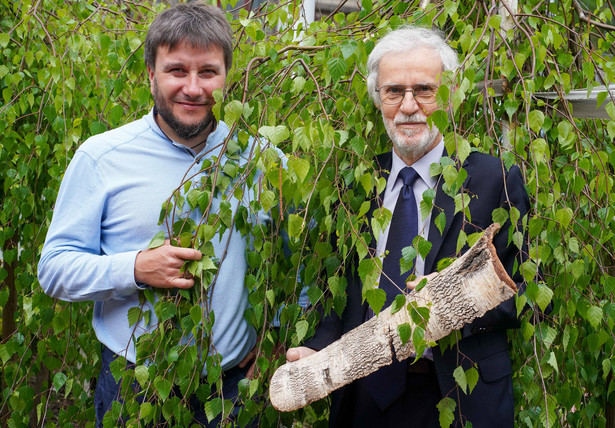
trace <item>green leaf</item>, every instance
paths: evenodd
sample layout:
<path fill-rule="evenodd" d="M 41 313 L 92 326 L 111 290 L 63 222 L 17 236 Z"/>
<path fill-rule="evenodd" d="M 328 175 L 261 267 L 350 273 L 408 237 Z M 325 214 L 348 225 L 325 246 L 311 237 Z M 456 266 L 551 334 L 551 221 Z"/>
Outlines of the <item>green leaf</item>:
<path fill-rule="evenodd" d="M 0 33 L 0 47 L 2 48 L 6 48 L 8 45 L 10 41 L 10 35 L 6 33 Z"/>
<path fill-rule="evenodd" d="M 9 73 L 9 69 L 6 65 L 2 64 L 0 64 L 0 79 L 2 79 Z"/>
<path fill-rule="evenodd" d="M 348 59 L 357 49 L 357 43 L 355 40 L 349 39 L 350 40 L 346 40 L 341 44 L 340 49 L 344 58 L 344 59 Z"/>
<path fill-rule="evenodd" d="M 603 312 L 602 308 L 595 306 L 591 306 L 587 311 L 586 317 L 594 329 L 598 329 L 598 327 L 601 323 L 603 319 Z"/>
<path fill-rule="evenodd" d="M 554 352 L 552 351 L 551 351 L 547 360 L 547 364 L 548 364 L 554 368 L 557 373 L 559 373 L 559 370 L 557 362 L 557 358 Z"/>
<path fill-rule="evenodd" d="M 402 257 L 399 262 L 400 266 L 400 271 L 402 274 L 409 271 L 413 269 L 415 260 L 417 255 L 416 249 L 412 246 L 402 248 Z"/>
<path fill-rule="evenodd" d="M 370 289 L 365 292 L 365 297 L 369 305 L 376 315 L 380 312 L 386 300 L 386 292 L 383 290 L 378 288 L 376 289 Z"/>
<path fill-rule="evenodd" d="M 149 371 L 147 367 L 143 365 L 138 365 L 140 366 L 135 367 L 135 375 L 137 380 L 139 384 L 142 388 L 146 388 L 147 384 L 149 380 Z"/>
<path fill-rule="evenodd" d="M 293 81 L 292 90 L 292 92 L 297 93 L 301 93 L 303 90 L 305 86 L 306 82 L 305 78 L 301 76 L 297 76 Z"/>
<path fill-rule="evenodd" d="M 141 308 L 139 307 L 133 307 L 128 310 L 127 318 L 128 316 L 129 326 L 133 326 L 134 325 L 139 321 L 141 314 Z"/>
<path fill-rule="evenodd" d="M 421 217 L 423 220 L 429 217 L 432 211 L 433 207 L 433 202 L 435 198 L 436 193 L 436 189 L 429 189 L 423 192 L 422 198 L 420 202 Z"/>
<path fill-rule="evenodd" d="M 437 404 L 437 408 L 439 412 L 439 417 L 440 427 L 445 428 L 449 428 L 454 420 L 454 412 L 456 408 L 456 402 L 451 398 L 445 397 Z"/>
<path fill-rule="evenodd" d="M 574 217 L 574 213 L 571 208 L 567 207 L 566 208 L 562 208 L 558 210 L 555 214 L 555 218 L 561 225 L 562 229 L 567 229 L 571 222 Z"/>
<path fill-rule="evenodd" d="M 435 222 L 440 234 L 444 234 L 444 229 L 446 226 L 446 214 L 442 211 L 443 212 L 439 213 L 435 219 Z"/>
<path fill-rule="evenodd" d="M 612 120 L 607 123 L 607 130 L 608 134 L 611 139 L 611 140 L 615 139 L 615 121 Z M 1 74 L 1 70 L 0 73 L 0 78 L 2 77 Z"/>
<path fill-rule="evenodd" d="M 426 286 L 428 282 L 427 278 L 422 278 L 419 283 L 420 284 L 417 284 L 414 290 L 416 292 L 420 291 L 420 290 Z"/>
<path fill-rule="evenodd" d="M 309 328 L 309 323 L 305 320 L 301 320 L 297 322 L 296 326 L 297 340 L 300 342 L 304 339 L 306 335 Z"/>
<path fill-rule="evenodd" d="M 152 239 L 149 244 L 147 248 L 152 249 L 157 248 L 165 244 L 165 232 L 163 231 L 159 231 Z"/>
<path fill-rule="evenodd" d="M 175 304 L 171 302 L 167 301 L 159 301 L 156 305 L 158 312 L 159 321 L 165 321 L 173 317 L 177 312 L 177 308 Z"/>
<path fill-rule="evenodd" d="M 538 288 L 537 294 L 535 300 L 535 301 L 543 312 L 544 312 L 551 301 L 553 297 L 553 292 L 547 285 L 543 285 Z"/>
<path fill-rule="evenodd" d="M 207 419 L 210 423 L 221 413 L 222 409 L 222 398 L 217 397 L 210 400 L 205 403 L 205 411 Z"/>
<path fill-rule="evenodd" d="M 347 68 L 347 64 L 343 59 L 336 57 L 330 59 L 327 63 L 327 67 L 331 76 L 334 81 L 338 81 L 346 72 Z"/>
<path fill-rule="evenodd" d="M 171 382 L 167 380 L 160 376 L 157 376 L 154 381 L 154 386 L 158 394 L 164 402 L 169 396 L 172 386 Z"/>
<path fill-rule="evenodd" d="M 298 158 L 292 158 L 288 159 L 288 165 L 289 169 L 295 173 L 301 183 L 304 181 L 310 169 L 310 165 L 308 161 L 304 159 Z"/>
<path fill-rule="evenodd" d="M 303 231 L 304 225 L 304 218 L 296 214 L 290 214 L 289 219 L 288 234 L 292 237 L 296 237 L 300 236 L 301 232 Z"/>
<path fill-rule="evenodd" d="M 395 298 L 391 305 L 391 314 L 394 314 L 404 307 L 406 302 L 406 299 L 404 294 L 398 294 Z"/>
<path fill-rule="evenodd" d="M 3 364 L 7 364 L 7 363 L 10 359 L 12 355 L 12 353 L 9 353 L 9 352 L 6 345 L 0 344 L 0 359 L 2 360 Z"/>
<path fill-rule="evenodd" d="M 241 116 L 243 112 L 243 104 L 238 100 L 233 100 L 228 102 L 224 105 L 224 109 L 225 113 L 224 118 L 225 121 L 229 126 L 235 123 Z"/>
<path fill-rule="evenodd" d="M 269 190 L 263 190 L 260 195 L 260 200 L 262 207 L 264 211 L 269 212 L 276 201 L 276 195 L 273 191 Z"/>
<path fill-rule="evenodd" d="M 283 141 L 289 138 L 290 134 L 288 128 L 282 124 L 277 126 L 263 126 L 258 130 L 259 134 L 263 136 L 269 140 L 273 145 L 277 146 Z"/>
<path fill-rule="evenodd" d="M 466 374 L 462 366 L 457 366 L 453 372 L 453 376 L 456 382 L 459 386 L 463 392 L 467 394 L 467 383 Z"/>
<path fill-rule="evenodd" d="M 397 326 L 397 331 L 399 335 L 400 339 L 402 343 L 403 344 L 407 343 L 410 338 L 412 333 L 412 329 L 409 323 L 404 323 Z"/>
<path fill-rule="evenodd" d="M 445 132 L 448 126 L 449 122 L 448 113 L 442 110 L 436 110 L 428 117 L 427 122 L 429 126 L 436 126 L 441 133 Z"/>
<path fill-rule="evenodd" d="M 467 370 L 466 370 L 465 374 L 468 386 L 468 394 L 471 393 L 477 384 L 479 379 L 479 374 L 478 370 L 474 367 L 472 367 Z"/>
<path fill-rule="evenodd" d="M 56 391 L 59 392 L 60 389 L 65 385 L 67 380 L 67 376 L 63 373 L 61 372 L 57 372 L 54 376 L 53 380 L 53 384 Z"/>
<path fill-rule="evenodd" d="M 545 117 L 543 112 L 538 110 L 532 110 L 528 115 L 528 122 L 530 127 L 534 132 L 538 133 L 541 129 L 544 123 Z"/>
<path fill-rule="evenodd" d="M 426 258 L 432 247 L 432 243 L 421 236 L 419 234 L 414 240 L 416 246 L 418 250 L 418 254 L 424 259 Z"/>

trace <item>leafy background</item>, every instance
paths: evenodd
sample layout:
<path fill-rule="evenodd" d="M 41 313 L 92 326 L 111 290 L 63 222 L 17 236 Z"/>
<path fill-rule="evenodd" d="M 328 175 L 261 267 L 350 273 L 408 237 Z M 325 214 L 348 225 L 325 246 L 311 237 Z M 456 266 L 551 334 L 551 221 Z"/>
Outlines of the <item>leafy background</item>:
<path fill-rule="evenodd" d="M 179 218 L 171 225 L 180 245 L 195 244 L 207 250 L 208 239 L 225 228 L 236 227 L 252 237 L 253 249 L 248 255 L 251 310 L 246 315 L 260 336 L 259 377 L 241 384 L 244 407 L 237 424 L 257 416 L 262 426 L 324 425 L 327 417 L 327 400 L 290 414 L 279 414 L 267 401 L 268 377 L 283 360 L 276 350 L 298 344 L 312 333 L 318 317 L 299 304 L 299 291 L 304 285 L 311 302 L 339 312 L 345 304 L 344 260 L 356 252 L 364 258 L 364 237 L 360 232 L 366 205 L 381 185 L 374 174 L 372 158 L 389 144 L 377 111 L 368 98 L 364 83 L 366 58 L 378 37 L 403 24 L 437 25 L 464 60 L 454 94 L 442 88 L 439 99 L 452 101 L 453 115 L 436 114 L 434 121 L 446 134 L 448 151 L 463 156 L 473 149 L 489 153 L 522 167 L 533 208 L 524 220 L 531 259 L 523 267 L 528 292 L 517 300 L 538 310 L 553 302 L 552 314 L 537 323 L 534 309 L 523 315 L 521 331 L 511 333 L 517 424 L 521 426 L 615 426 L 614 340 L 615 304 L 614 231 L 615 106 L 613 96 L 602 90 L 594 105 L 606 113 L 603 119 L 579 118 L 564 96 L 574 89 L 588 90 L 615 81 L 615 9 L 609 1 L 524 1 L 515 16 L 505 21 L 501 3 L 438 1 L 423 7 L 417 2 L 362 0 L 360 12 L 335 13 L 309 25 L 301 24 L 297 2 L 268 3 L 251 12 L 233 1 L 222 1 L 237 36 L 234 64 L 218 115 L 240 132 L 227 143 L 230 159 L 250 136 L 267 138 L 288 156 L 285 169 L 274 151 L 255 152 L 247 165 L 234 160 L 224 170 L 213 164 L 201 189 L 222 192 L 240 182 L 259 195 L 248 211 L 229 212 L 195 225 Z M 3 426 L 91 426 L 94 419 L 93 388 L 98 371 L 99 347 L 90 326 L 92 304 L 55 301 L 42 293 L 36 278 L 36 266 L 63 172 L 78 145 L 88 137 L 143 116 L 152 105 L 141 49 L 148 23 L 164 5 L 158 3 L 31 0 L 18 2 L 0 0 L 0 168 L 2 204 L 0 214 L 2 340 L 0 344 L 0 420 Z M 124 414 L 128 423 L 141 425 L 161 414 L 178 425 L 187 425 L 188 416 L 184 401 L 170 393 L 174 388 L 207 396 L 209 388 L 219 382 L 219 366 L 213 358 L 207 359 L 208 381 L 198 387 L 192 380 L 201 367 L 195 348 L 178 345 L 178 331 L 198 332 L 205 347 L 210 316 L 199 310 L 208 291 L 201 287 L 190 295 L 143 296 L 156 301 L 156 315 L 164 321 L 156 332 L 140 341 L 141 352 L 153 360 L 150 367 L 140 363 L 123 376 L 142 385 L 148 399 L 141 404 L 128 390 L 126 404 L 113 409 L 114 416 Z M 261 208 L 273 214 L 273 228 L 252 228 L 245 219 Z M 229 411 L 226 402 L 214 397 L 205 406 L 211 416 Z M 377 273 L 377 265 L 361 263 L 361 275 L 368 279 Z M 216 268 L 192 266 L 206 280 Z M 444 408 L 440 424 L 449 424 L 451 415 Z M 113 372 L 120 376 L 124 362 L 118 360 Z M 195 208 L 201 203 L 193 194 L 187 201 Z M 288 250 L 284 250 L 282 229 L 288 232 Z M 547 91 L 557 94 L 552 100 L 539 95 Z M 185 202 L 179 192 L 169 203 Z M 535 281 L 540 267 L 545 281 Z M 255 175 L 254 165 L 263 171 L 262 178 Z M 336 249 L 330 245 L 330 236 L 336 236 Z"/>

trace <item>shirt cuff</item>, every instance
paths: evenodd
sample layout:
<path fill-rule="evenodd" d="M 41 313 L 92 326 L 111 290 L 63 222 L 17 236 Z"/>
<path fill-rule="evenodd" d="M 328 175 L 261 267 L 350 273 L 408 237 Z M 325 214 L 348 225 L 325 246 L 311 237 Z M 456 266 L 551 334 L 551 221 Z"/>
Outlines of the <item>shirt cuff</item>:
<path fill-rule="evenodd" d="M 139 291 L 147 288 L 147 284 L 137 283 L 135 279 L 134 273 L 136 257 L 140 250 L 123 253 L 114 255 L 114 266 L 113 271 L 117 276 L 114 283 L 117 284 L 116 291 L 119 296 L 126 297 L 131 295 Z"/>

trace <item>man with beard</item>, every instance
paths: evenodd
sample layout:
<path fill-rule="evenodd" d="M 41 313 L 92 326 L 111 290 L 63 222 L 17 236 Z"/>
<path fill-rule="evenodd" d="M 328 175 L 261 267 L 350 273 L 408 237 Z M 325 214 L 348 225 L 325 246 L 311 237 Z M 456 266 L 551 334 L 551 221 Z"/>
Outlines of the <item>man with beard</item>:
<path fill-rule="evenodd" d="M 515 166 L 507 170 L 500 159 L 476 152 L 471 153 L 462 165 L 468 176 L 463 185 L 464 192 L 471 196 L 468 206 L 470 216 L 464 217 L 463 210 L 456 209 L 453 198 L 445 193 L 443 177 L 430 175 L 430 165 L 447 155 L 442 136 L 437 128 L 428 126 L 427 119 L 437 109 L 436 96 L 443 71 L 455 71 L 458 66 L 457 55 L 438 32 L 426 28 L 406 27 L 391 32 L 378 43 L 369 56 L 367 86 L 376 106 L 380 111 L 394 150 L 377 157 L 378 171 L 388 180 L 384 192 L 372 204 L 372 210 L 383 207 L 393 212 L 390 224 L 380 236 L 373 236 L 371 257 L 384 257 L 379 285 L 386 293 L 386 308 L 403 289 L 410 274 L 426 275 L 435 271 L 439 260 L 458 256 L 457 243 L 459 234 L 480 232 L 492 224 L 492 212 L 498 208 L 518 210 L 522 219 L 530 207 L 519 168 Z M 329 426 L 342 427 L 440 427 L 437 404 L 445 396 L 456 402 L 454 426 L 461 427 L 470 421 L 473 427 L 514 426 L 514 408 L 511 369 L 506 330 L 519 326 L 514 300 L 511 299 L 461 329 L 459 342 L 451 348 L 431 347 L 414 364 L 412 359 L 394 363 L 333 393 Z M 374 315 L 363 298 L 362 286 L 355 264 L 347 267 L 347 304 L 340 319 L 333 313 L 324 317 L 315 334 L 304 346 L 287 350 L 287 360 L 293 361 L 313 354 Z M 527 248 L 519 249 L 509 241 L 509 231 L 514 232 L 518 226 L 507 221 L 493 241 L 503 265 L 522 290 L 522 278 L 517 269 L 527 254 Z M 417 257 L 413 269 L 405 272 L 400 270 L 401 249 L 410 245 L 417 235 L 430 241 L 431 249 L 425 258 Z M 459 366 L 478 369 L 479 381 L 468 395 L 456 383 L 452 372 Z M 436 195 L 430 216 L 421 218 L 420 203 L 427 189 L 436 189 Z M 447 217 L 444 226 L 435 219 L 442 213 Z M 416 281 L 407 284 L 411 290 Z"/>
<path fill-rule="evenodd" d="M 182 184 L 185 177 L 198 177 L 204 162 L 215 157 L 223 164 L 226 158 L 221 150 L 230 131 L 225 123 L 216 121 L 212 112 L 214 90 L 223 89 L 232 61 L 233 42 L 230 26 L 219 9 L 199 3 L 179 4 L 161 13 L 150 26 L 145 41 L 145 57 L 154 103 L 154 109 L 142 118 L 121 127 L 90 138 L 77 150 L 64 176 L 39 266 L 39 280 L 46 293 L 55 298 L 70 301 L 94 301 L 93 328 L 102 345 L 102 366 L 95 393 L 97 426 L 102 426 L 103 417 L 114 401 L 121 400 L 118 386 L 108 366 L 120 355 L 133 364 L 136 360 L 134 338 L 153 329 L 157 323 L 152 304 L 144 302 L 143 312 L 150 310 L 152 319 L 148 324 L 143 319 L 131 327 L 127 317 L 129 309 L 140 306 L 139 292 L 148 287 L 178 289 L 194 287 L 194 280 L 181 271 L 185 261 L 202 259 L 198 250 L 173 246 L 168 242 L 156 249 L 147 249 L 152 238 L 160 231 L 168 232 L 167 226 L 158 224 L 162 205 Z M 216 318 L 212 332 L 212 348 L 221 358 L 224 398 L 235 400 L 238 382 L 247 375 L 254 357 L 256 333 L 243 316 L 248 304 L 244 279 L 246 271 L 246 239 L 236 230 L 227 230 L 221 238 L 211 240 L 216 256 L 222 260 L 210 300 Z M 190 402 L 196 423 L 207 423 L 203 403 Z M 197 223 L 201 221 L 199 213 L 189 213 Z M 229 197 L 234 211 L 240 202 Z M 220 202 L 216 196 L 213 202 L 214 208 Z"/>

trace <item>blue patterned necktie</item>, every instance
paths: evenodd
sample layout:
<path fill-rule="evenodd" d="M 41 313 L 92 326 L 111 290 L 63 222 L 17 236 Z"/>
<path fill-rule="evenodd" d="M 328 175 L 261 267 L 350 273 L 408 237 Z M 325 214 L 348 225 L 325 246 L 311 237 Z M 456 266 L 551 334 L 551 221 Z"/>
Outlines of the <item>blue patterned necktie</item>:
<path fill-rule="evenodd" d="M 400 260 L 402 256 L 402 248 L 412 245 L 413 240 L 418 234 L 418 216 L 415 195 L 412 187 L 419 175 L 412 167 L 405 167 L 399 172 L 398 179 L 402 180 L 403 186 L 399 194 L 395 207 L 390 225 L 386 247 L 387 254 L 383 263 L 383 274 L 380 279 L 379 287 L 386 292 L 387 297 L 384 307 L 390 306 L 396 295 L 405 290 L 406 279 L 412 271 L 401 273 Z M 405 390 L 407 374 L 407 361 L 399 362 L 394 356 L 392 364 L 384 367 L 364 378 L 364 383 L 375 401 L 382 411 L 397 399 Z"/>
<path fill-rule="evenodd" d="M 402 273 L 400 269 L 400 260 L 402 257 L 402 248 L 411 246 L 413 239 L 417 236 L 418 230 L 418 217 L 416 201 L 412 187 L 419 175 L 412 167 L 405 167 L 399 173 L 398 177 L 403 183 L 395 207 L 390 225 L 386 247 L 387 254 L 383 263 L 383 269 L 384 275 L 381 276 L 379 287 L 386 292 L 387 296 L 385 307 L 389 306 L 395 298 L 396 295 L 405 290 L 406 280 L 411 272 L 406 272 Z"/>

